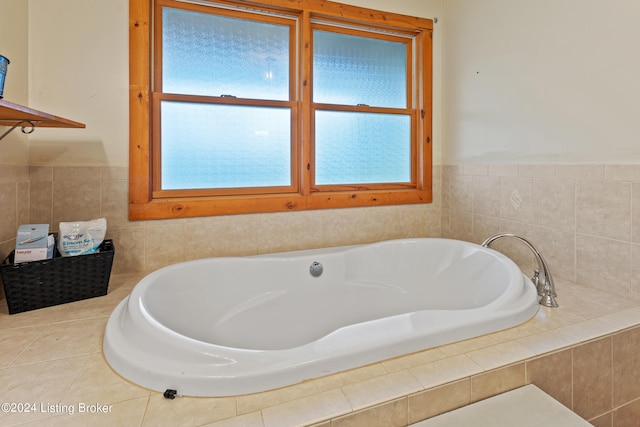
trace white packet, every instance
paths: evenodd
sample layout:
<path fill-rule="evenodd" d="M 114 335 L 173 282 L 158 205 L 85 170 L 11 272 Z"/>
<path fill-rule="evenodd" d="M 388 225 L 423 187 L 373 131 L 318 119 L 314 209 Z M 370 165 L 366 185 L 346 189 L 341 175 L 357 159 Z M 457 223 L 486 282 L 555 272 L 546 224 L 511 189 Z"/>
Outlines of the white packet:
<path fill-rule="evenodd" d="M 107 226 L 105 217 L 89 221 L 67 222 L 60 222 L 59 226 L 58 247 L 59 252 L 63 257 L 90 254 L 97 252 L 100 245 L 105 238 Z"/>

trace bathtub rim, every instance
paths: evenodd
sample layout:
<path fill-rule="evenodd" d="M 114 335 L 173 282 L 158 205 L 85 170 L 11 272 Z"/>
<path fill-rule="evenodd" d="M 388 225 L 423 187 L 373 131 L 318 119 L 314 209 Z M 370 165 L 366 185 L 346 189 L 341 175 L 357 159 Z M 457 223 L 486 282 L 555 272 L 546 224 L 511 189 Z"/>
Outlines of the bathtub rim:
<path fill-rule="evenodd" d="M 317 345 L 322 339 L 291 349 L 275 350 L 238 349 L 204 342 L 180 334 L 150 318 L 141 317 L 126 325 L 142 329 L 137 333 L 147 340 L 152 337 L 162 340 L 168 336 L 179 339 L 166 345 L 154 361 L 147 360 L 136 363 L 130 361 L 142 359 L 149 355 L 135 350 L 121 330 L 131 313 L 127 306 L 135 302 L 134 294 L 138 285 L 114 310 L 107 322 L 103 351 L 108 363 L 121 375 L 142 386 L 157 391 L 163 391 L 169 388 L 177 389 L 180 394 L 195 396 L 228 396 L 248 394 L 277 388 L 415 352 L 424 350 L 494 332 L 520 324 L 534 316 L 538 312 L 537 295 L 533 284 L 508 257 L 490 248 L 481 248 L 515 267 L 520 277 L 520 299 L 533 299 L 536 303 L 527 305 L 525 310 L 489 310 L 494 308 L 491 304 L 475 309 L 473 315 L 481 332 L 457 333 L 451 341 L 452 328 L 468 322 L 452 321 L 447 329 L 441 330 L 427 346 L 423 341 L 425 334 L 415 336 L 409 343 L 403 338 L 400 343 L 391 341 L 376 348 L 361 347 L 345 361 L 339 361 L 343 353 L 320 352 L 322 357 L 309 358 L 308 349 L 318 350 Z M 243 375 L 213 375 L 209 370 L 216 360 L 222 366 L 238 363 L 250 366 L 250 373 Z M 288 256 L 292 254 L 332 252 L 339 248 L 354 248 L 372 244 L 361 244 L 326 248 L 258 255 L 263 258 Z M 347 327 L 364 326 L 371 323 L 411 323 L 411 317 L 420 316 L 420 312 L 410 312 Z M 209 358 L 202 360 L 191 352 L 184 351 L 175 344 L 188 343 L 192 348 L 209 354 Z M 303 368 L 314 364 L 318 366 L 303 375 L 289 375 L 293 369 Z M 153 272 L 143 278 L 139 284 L 147 278 L 151 284 L 153 278 L 172 266 L 167 266 Z M 175 360 L 186 360 L 198 367 L 187 372 L 182 363 Z M 479 246 L 472 243 L 450 239 L 420 238 L 416 240 L 444 240 Z M 505 317 L 512 319 L 509 326 L 495 326 Z M 255 386 L 263 377 L 272 378 L 263 385 Z M 215 379 L 218 383 L 213 392 L 209 382 Z M 206 262 L 206 259 L 188 261 L 179 264 Z M 404 241 L 417 239 L 398 239 L 373 243 L 375 244 L 400 240 Z M 281 357 L 283 352 L 290 356 L 283 361 Z M 171 375 L 166 374 L 167 370 L 179 373 Z M 354 364 L 352 358 L 356 358 L 360 361 Z M 442 310 L 445 316 L 450 311 Z M 328 335 L 333 335 L 341 330 L 337 330 Z M 162 372 L 163 378 L 157 373 Z"/>

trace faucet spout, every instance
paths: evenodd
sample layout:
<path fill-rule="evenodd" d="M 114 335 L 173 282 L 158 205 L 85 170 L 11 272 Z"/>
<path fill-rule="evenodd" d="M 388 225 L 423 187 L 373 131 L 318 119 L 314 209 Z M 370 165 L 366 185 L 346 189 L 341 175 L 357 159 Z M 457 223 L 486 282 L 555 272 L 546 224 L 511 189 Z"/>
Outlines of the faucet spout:
<path fill-rule="evenodd" d="M 555 285 L 547 264 L 540 252 L 525 238 L 509 233 L 498 233 L 486 239 L 482 244 L 482 246 L 489 248 L 492 243 L 502 238 L 513 238 L 525 244 L 532 252 L 538 264 L 538 268 L 534 270 L 534 274 L 531 279 L 534 285 L 536 286 L 538 294 L 540 297 L 540 304 L 549 307 L 559 307 L 555 299 L 557 295 L 555 289 Z M 543 276 L 541 281 L 540 274 Z"/>

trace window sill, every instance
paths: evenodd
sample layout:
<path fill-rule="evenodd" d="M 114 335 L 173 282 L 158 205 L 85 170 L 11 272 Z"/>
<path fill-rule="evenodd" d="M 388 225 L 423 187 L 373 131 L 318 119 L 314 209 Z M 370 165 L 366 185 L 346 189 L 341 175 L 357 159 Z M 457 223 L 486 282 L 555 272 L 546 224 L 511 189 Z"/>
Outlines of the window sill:
<path fill-rule="evenodd" d="M 129 220 L 143 220 L 241 214 L 277 212 L 376 206 L 431 203 L 432 199 L 432 190 L 417 190 L 353 191 L 322 193 L 314 193 L 308 196 L 297 194 L 285 194 L 250 196 L 237 196 L 202 198 L 193 199 L 187 198 L 177 199 L 155 199 L 148 202 L 139 202 L 131 201 L 129 205 Z"/>

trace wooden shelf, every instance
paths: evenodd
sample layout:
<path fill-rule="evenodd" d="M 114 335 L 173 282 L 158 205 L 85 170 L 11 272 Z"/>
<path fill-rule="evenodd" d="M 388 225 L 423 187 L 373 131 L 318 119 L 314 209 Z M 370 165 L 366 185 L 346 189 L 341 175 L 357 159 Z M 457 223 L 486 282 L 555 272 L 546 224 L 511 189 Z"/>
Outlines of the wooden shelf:
<path fill-rule="evenodd" d="M 74 121 L 13 103 L 0 99 L 0 126 L 16 126 L 24 122 L 28 122 L 27 125 L 31 124 L 36 127 L 65 128 L 86 128 L 85 124 Z"/>

